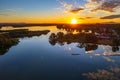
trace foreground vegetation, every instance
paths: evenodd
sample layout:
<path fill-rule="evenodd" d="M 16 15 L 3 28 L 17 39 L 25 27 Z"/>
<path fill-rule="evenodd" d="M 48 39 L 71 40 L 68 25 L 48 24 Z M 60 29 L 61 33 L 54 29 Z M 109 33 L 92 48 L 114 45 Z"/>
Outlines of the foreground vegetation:
<path fill-rule="evenodd" d="M 2 55 L 8 51 L 10 47 L 11 47 L 18 44 L 19 42 L 19 40 L 15 38 L 11 38 L 8 34 L 0 34 L 0 55 Z"/>
<path fill-rule="evenodd" d="M 45 35 L 49 32 L 51 32 L 49 30 L 37 31 L 29 31 L 25 29 L 21 29 L 23 30 L 20 29 L 18 30 L 14 30 L 4 31 L 0 31 L 1 32 L 0 35 L 0 55 L 2 55 L 8 51 L 10 47 L 11 48 L 13 46 L 18 44 L 19 43 L 19 39 L 17 38 L 30 37 L 35 36 L 39 36 L 43 34 Z"/>
<path fill-rule="evenodd" d="M 18 31 L 20 30 L 16 30 L 14 31 L 9 31 L 8 35 L 9 35 L 13 38 L 21 38 L 26 37 L 39 36 L 43 34 L 45 35 L 50 32 L 49 30 L 37 31 L 32 31 L 24 30 Z"/>

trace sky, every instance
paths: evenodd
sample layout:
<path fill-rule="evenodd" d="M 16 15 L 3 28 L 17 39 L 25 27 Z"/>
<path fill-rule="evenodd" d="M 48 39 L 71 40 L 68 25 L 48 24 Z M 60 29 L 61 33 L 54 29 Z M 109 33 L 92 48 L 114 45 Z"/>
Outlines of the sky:
<path fill-rule="evenodd" d="M 78 23 L 110 23 L 108 22 L 115 23 L 120 23 L 120 0 L 0 0 L 0 23 L 9 22 L 16 22 L 23 23 L 21 22 L 30 23 L 71 23 L 69 22 L 73 19 L 77 19 Z"/>

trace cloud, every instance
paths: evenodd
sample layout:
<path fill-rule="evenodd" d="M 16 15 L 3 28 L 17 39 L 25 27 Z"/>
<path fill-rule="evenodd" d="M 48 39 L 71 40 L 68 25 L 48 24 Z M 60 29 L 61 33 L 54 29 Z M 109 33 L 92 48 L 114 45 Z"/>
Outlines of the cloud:
<path fill-rule="evenodd" d="M 61 3 L 61 7 L 60 9 L 64 12 L 68 13 L 79 14 L 84 16 L 88 15 L 87 16 L 91 15 L 90 16 L 100 17 L 100 19 L 110 19 L 119 18 L 119 15 L 111 15 L 115 13 L 117 14 L 119 12 L 120 8 L 120 0 L 81 0 L 81 1 L 79 0 L 80 4 L 76 4 L 78 5 L 74 4 L 79 1 L 77 0 L 73 0 L 70 2 L 69 0 L 67 3 L 67 0 L 63 0 L 61 1 L 59 0 L 60 5 Z M 81 17 L 77 19 L 85 20 L 83 19 L 89 19 L 93 17 L 83 17 L 81 18 Z M 108 14 L 112 16 L 108 16 L 102 17 L 104 15 L 108 15 Z M 103 14 L 104 13 L 106 14 Z"/>
<path fill-rule="evenodd" d="M 86 19 L 90 19 L 94 17 L 86 17 Z"/>
<path fill-rule="evenodd" d="M 86 17 L 82 18 L 77 18 L 83 20 L 88 19 L 95 18 L 93 17 Z"/>
<path fill-rule="evenodd" d="M 75 6 L 77 5 L 73 3 L 76 3 L 76 1 L 72 3 L 68 3 L 64 1 L 60 1 L 58 2 L 62 5 L 61 9 L 66 12 L 68 12 L 76 14 L 85 9 L 81 7 L 79 6 Z"/>
<path fill-rule="evenodd" d="M 120 18 L 120 14 L 116 15 L 112 15 L 99 18 L 101 19 L 111 19 Z"/>
<path fill-rule="evenodd" d="M 84 10 L 84 8 L 73 8 L 75 9 L 70 9 L 69 12 L 73 13 L 77 13 L 82 10 Z"/>
<path fill-rule="evenodd" d="M 65 2 L 61 2 L 59 1 L 63 8 L 67 9 L 71 9 L 73 6 L 73 5 Z"/>
<path fill-rule="evenodd" d="M 88 0 L 88 2 L 93 4 L 94 3 L 96 5 L 94 9 L 90 10 L 93 11 L 101 10 L 111 12 L 116 12 L 114 11 L 120 8 L 120 0 Z"/>

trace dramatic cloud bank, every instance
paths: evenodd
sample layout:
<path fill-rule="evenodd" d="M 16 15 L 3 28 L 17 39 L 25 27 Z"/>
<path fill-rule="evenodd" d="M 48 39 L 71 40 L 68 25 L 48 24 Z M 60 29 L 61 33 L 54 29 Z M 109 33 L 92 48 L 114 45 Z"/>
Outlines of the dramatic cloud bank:
<path fill-rule="evenodd" d="M 114 12 L 118 9 L 120 9 L 120 0 L 86 0 L 87 4 L 86 2 L 83 7 L 86 5 L 86 8 L 90 8 L 92 12 L 93 11 L 96 11 L 101 10 L 110 12 Z M 62 2 L 59 1 L 62 6 L 63 6 L 66 11 L 74 13 L 78 13 L 80 11 L 85 9 L 83 8 L 82 8 L 78 6 L 77 6 L 73 3 L 70 4 L 64 1 Z M 73 0 L 75 1 L 77 0 Z M 81 0 L 80 2 L 82 2 Z"/>
<path fill-rule="evenodd" d="M 120 14 L 118 15 L 112 15 L 99 18 L 101 19 L 111 19 L 120 18 Z"/>
<path fill-rule="evenodd" d="M 72 13 L 75 14 L 80 15 L 80 18 L 77 18 L 83 20 L 94 18 L 105 19 L 110 19 L 108 20 L 113 19 L 120 18 L 120 13 L 119 15 L 120 11 L 120 0 L 73 0 L 70 2 L 68 1 L 67 3 L 67 0 L 59 0 L 59 2 L 61 5 L 61 10 L 68 13 Z M 77 5 L 74 3 L 80 3 L 79 5 L 77 4 Z M 90 16 L 91 17 L 86 17 L 86 16 Z M 105 17 L 102 17 L 103 16 Z"/>
<path fill-rule="evenodd" d="M 90 11 L 93 11 L 102 10 L 111 12 L 115 12 L 115 9 L 116 11 L 119 7 L 120 9 L 120 0 L 88 0 L 89 3 L 87 4 L 94 4 L 95 8 Z"/>

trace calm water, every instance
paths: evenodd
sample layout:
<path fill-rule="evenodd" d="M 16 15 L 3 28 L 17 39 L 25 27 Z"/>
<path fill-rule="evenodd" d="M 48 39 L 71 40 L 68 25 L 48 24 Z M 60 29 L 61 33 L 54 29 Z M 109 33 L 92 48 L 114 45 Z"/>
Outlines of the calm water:
<path fill-rule="evenodd" d="M 99 44 L 89 43 L 79 42 L 79 36 L 78 39 L 74 38 L 74 34 L 76 37 L 77 32 L 75 30 L 73 33 L 73 38 L 68 37 L 71 31 L 69 32 L 62 29 L 58 29 L 54 26 L 50 26 L 52 27 L 31 27 L 28 29 L 33 30 L 50 30 L 50 31 L 47 35 L 35 36 L 34 36 L 30 38 L 27 37 L 23 38 L 19 38 L 20 43 L 15 46 L 12 46 L 5 54 L 0 56 L 0 80 L 94 80 L 119 80 L 120 78 L 120 53 L 120 49 L 119 51 L 120 46 L 110 46 L 108 42 L 108 44 L 104 44 L 105 40 Z M 63 32 L 62 35 L 64 35 L 64 38 L 55 38 L 54 35 L 59 35 L 60 33 L 58 32 Z M 60 37 L 62 36 L 57 36 Z M 95 78 L 97 77 L 98 79 Z"/>

